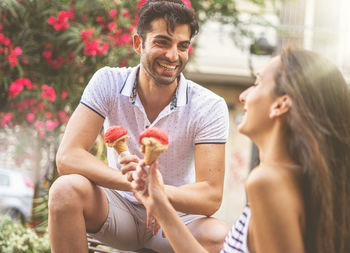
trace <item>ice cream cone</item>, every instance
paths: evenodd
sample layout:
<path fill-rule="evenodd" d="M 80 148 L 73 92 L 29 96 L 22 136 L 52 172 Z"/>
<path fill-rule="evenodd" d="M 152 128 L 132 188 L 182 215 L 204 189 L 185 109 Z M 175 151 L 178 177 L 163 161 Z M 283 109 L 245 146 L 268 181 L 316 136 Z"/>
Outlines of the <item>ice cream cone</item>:
<path fill-rule="evenodd" d="M 109 147 L 113 147 L 116 152 L 117 152 L 118 156 L 118 160 L 120 160 L 123 156 L 128 155 L 130 154 L 128 148 L 126 141 L 129 137 L 127 134 L 127 130 L 122 126 L 111 126 L 106 132 L 104 136 L 104 139 L 108 146 Z"/>
<path fill-rule="evenodd" d="M 110 143 L 108 143 L 106 144 L 110 147 L 113 147 L 115 151 L 119 154 L 121 154 L 123 152 L 128 151 L 128 147 L 126 141 L 129 137 L 128 135 L 125 135 L 121 137 Z"/>
<path fill-rule="evenodd" d="M 146 137 L 142 138 L 141 152 L 145 154 L 144 159 L 146 165 L 150 165 L 158 158 L 160 154 L 167 150 L 168 145 L 165 145 L 156 139 L 152 137 Z"/>

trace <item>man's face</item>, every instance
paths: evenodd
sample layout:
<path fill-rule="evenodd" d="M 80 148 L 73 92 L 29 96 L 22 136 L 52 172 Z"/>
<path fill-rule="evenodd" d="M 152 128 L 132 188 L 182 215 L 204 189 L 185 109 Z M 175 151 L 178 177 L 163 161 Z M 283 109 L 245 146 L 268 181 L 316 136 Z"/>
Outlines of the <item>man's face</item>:
<path fill-rule="evenodd" d="M 152 29 L 146 35 L 146 39 L 143 40 L 137 35 L 141 42 L 138 47 L 141 57 L 141 64 L 147 75 L 160 85 L 169 85 L 174 83 L 184 68 L 188 60 L 188 51 L 190 44 L 190 29 L 189 25 L 178 24 L 176 25 L 173 33 L 169 34 L 167 30 L 167 26 L 165 20 L 161 18 L 152 21 L 151 25 Z"/>

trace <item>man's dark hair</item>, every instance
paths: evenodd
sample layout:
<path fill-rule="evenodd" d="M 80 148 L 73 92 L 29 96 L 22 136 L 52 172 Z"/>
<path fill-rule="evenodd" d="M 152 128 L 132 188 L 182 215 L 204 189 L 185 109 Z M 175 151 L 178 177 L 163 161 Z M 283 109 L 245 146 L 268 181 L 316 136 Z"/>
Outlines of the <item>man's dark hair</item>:
<path fill-rule="evenodd" d="M 137 31 L 144 41 L 146 38 L 146 33 L 151 30 L 151 22 L 158 18 L 164 18 L 166 22 L 168 32 L 174 32 L 176 24 L 187 24 L 190 26 L 191 34 L 190 38 L 191 38 L 198 33 L 199 27 L 193 10 L 189 8 L 180 0 L 147 0 L 142 6 L 139 13 L 139 17 Z"/>

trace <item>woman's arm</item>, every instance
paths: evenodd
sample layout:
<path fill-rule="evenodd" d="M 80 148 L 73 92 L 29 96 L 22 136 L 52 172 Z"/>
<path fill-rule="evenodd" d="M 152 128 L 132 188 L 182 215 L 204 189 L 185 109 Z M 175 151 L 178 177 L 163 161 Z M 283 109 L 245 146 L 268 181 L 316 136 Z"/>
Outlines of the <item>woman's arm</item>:
<path fill-rule="evenodd" d="M 135 197 L 143 204 L 147 210 L 148 221 L 151 217 L 155 218 L 162 228 L 164 233 L 169 241 L 175 252 L 180 253 L 185 253 L 192 252 L 196 253 L 207 252 L 197 241 L 179 217 L 169 201 L 165 193 L 163 180 L 161 175 L 157 168 L 157 164 L 156 162 L 151 165 L 149 172 L 149 181 L 147 190 L 143 193 L 144 179 L 147 176 L 144 170 L 139 169 L 134 173 L 132 185 Z"/>
<path fill-rule="evenodd" d="M 246 190 L 249 203 L 251 210 L 251 218 L 248 235 L 248 246 L 251 251 L 258 252 L 280 252 L 289 253 L 304 252 L 303 233 L 303 219 L 304 217 L 302 196 L 296 179 L 291 172 L 283 168 L 264 168 L 260 167 L 252 171 L 248 178 L 246 185 Z"/>

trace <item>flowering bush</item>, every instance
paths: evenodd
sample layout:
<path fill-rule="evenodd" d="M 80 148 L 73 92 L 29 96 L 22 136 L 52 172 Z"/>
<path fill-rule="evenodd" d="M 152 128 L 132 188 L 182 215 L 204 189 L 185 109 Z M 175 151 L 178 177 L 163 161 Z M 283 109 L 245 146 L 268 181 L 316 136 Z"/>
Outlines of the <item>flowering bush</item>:
<path fill-rule="evenodd" d="M 44 233 L 42 236 L 38 236 L 33 230 L 28 227 L 23 226 L 21 223 L 13 221 L 7 216 L 0 216 L 0 252 L 5 253 L 16 253 L 14 252 L 23 253 L 33 253 L 31 252 L 40 253 L 47 253 L 51 252 L 50 247 L 48 233 Z"/>
<path fill-rule="evenodd" d="M 121 66 L 136 64 L 138 57 L 132 50 L 131 37 L 137 23 L 135 18 L 137 10 L 137 1 L 116 1 L 109 3 L 105 1 L 51 1 L 31 0 L 25 1 L 5 0 L 0 3 L 0 80 L 1 84 L 0 125 L 6 127 L 24 125 L 33 127 L 41 138 L 45 137 L 47 132 L 51 132 L 63 125 L 67 122 L 70 111 L 78 102 L 83 88 L 91 76 L 96 70 L 104 65 Z"/>

